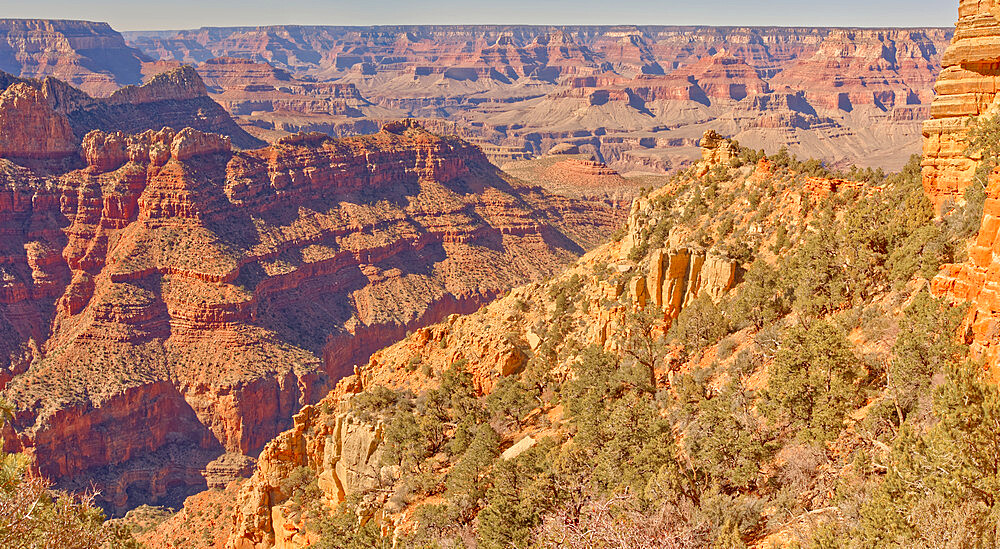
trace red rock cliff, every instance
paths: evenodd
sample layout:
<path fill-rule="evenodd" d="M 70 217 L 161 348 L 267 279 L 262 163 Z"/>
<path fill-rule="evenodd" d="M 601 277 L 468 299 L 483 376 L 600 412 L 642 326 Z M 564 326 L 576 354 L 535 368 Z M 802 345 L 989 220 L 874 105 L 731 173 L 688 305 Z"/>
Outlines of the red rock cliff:
<path fill-rule="evenodd" d="M 473 147 L 456 139 L 442 139 L 409 122 L 392 124 L 375 136 L 334 141 L 322 135 L 299 135 L 256 151 L 233 152 L 228 138 L 187 129 L 130 134 L 93 132 L 84 137 L 80 155 L 86 167 L 50 175 L 0 160 L 0 341 L 2 394 L 17 404 L 17 437 L 7 443 L 30 451 L 42 472 L 70 488 L 97 481 L 112 511 L 160 500 L 201 480 L 198 471 L 223 451 L 252 454 L 289 425 L 293 412 L 316 400 L 374 350 L 448 314 L 469 311 L 519 282 L 548 276 L 583 252 L 573 238 L 592 241 L 612 229 L 602 206 L 565 199 L 553 202 L 541 191 L 512 184 Z"/>

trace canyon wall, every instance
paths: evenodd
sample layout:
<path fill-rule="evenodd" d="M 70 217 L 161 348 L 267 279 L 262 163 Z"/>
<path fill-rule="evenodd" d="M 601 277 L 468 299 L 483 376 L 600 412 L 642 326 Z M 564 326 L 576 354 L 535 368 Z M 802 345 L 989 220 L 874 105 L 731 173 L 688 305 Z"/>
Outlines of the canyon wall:
<path fill-rule="evenodd" d="M 373 132 L 380 120 L 402 117 L 421 118 L 427 126 L 459 135 L 482 146 L 499 165 L 569 144 L 620 171 L 671 171 L 697 160 L 697 140 L 708 124 L 747 145 L 775 152 L 784 145 L 797 155 L 823 159 L 829 163 L 898 168 L 920 149 L 922 121 L 929 116 L 932 84 L 940 67 L 941 54 L 951 37 L 949 29 L 872 29 L 610 26 L 577 27 L 483 26 L 300 27 L 210 28 L 183 31 L 126 33 L 130 43 L 161 64 L 193 63 L 211 85 L 213 96 L 259 137 L 272 140 L 290 132 L 313 130 L 338 135 Z"/>
<path fill-rule="evenodd" d="M 69 489 L 98 485 L 104 505 L 114 514 L 144 502 L 177 503 L 176 497 L 204 485 L 216 459 L 226 453 L 252 456 L 285 427 L 301 406 L 316 401 L 375 350 L 449 314 L 471 311 L 518 283 L 550 275 L 611 232 L 617 218 L 611 204 L 556 197 L 512 179 L 493 167 L 478 149 L 458 139 L 437 137 L 413 122 L 398 122 L 369 137 L 334 140 L 320 134 L 295 135 L 256 151 L 236 152 L 229 137 L 190 129 L 148 131 L 138 134 L 93 130 L 83 138 L 75 159 L 34 158 L 29 163 L 0 159 L 0 379 L 5 397 L 16 405 L 15 433 L 5 438 L 8 448 L 29 452 L 40 472 Z M 57 123 L 49 149 L 66 147 L 67 126 Z M 128 87 L 119 94 L 141 103 L 144 90 Z"/>
<path fill-rule="evenodd" d="M 150 60 L 141 53 L 125 44 L 123 37 L 106 23 L 83 21 L 15 19 L 0 19 L 0 70 L 23 77 L 33 78 L 56 77 L 93 95 L 106 96 L 122 86 L 141 83 L 142 78 L 142 64 Z"/>
<path fill-rule="evenodd" d="M 939 94 L 932 105 L 932 119 L 926 122 L 924 129 L 923 181 L 925 192 L 938 208 L 964 200 L 963 196 L 968 186 L 982 184 L 975 179 L 976 171 L 983 159 L 979 155 L 967 154 L 969 126 L 973 117 L 992 117 L 1000 113 L 996 84 L 1000 62 L 1000 4 L 993 1 L 976 1 L 962 0 L 959 7 L 959 18 L 954 40 L 944 55 L 944 66 L 935 89 Z M 1000 351 L 1000 264 L 997 260 L 1000 244 L 997 234 L 1000 223 L 1000 174 L 995 170 L 987 176 L 982 220 L 977 234 L 968 247 L 968 259 L 961 263 L 946 265 L 933 282 L 934 291 L 970 305 L 966 323 L 965 340 L 971 344 L 974 355 L 984 359 L 996 378 L 1000 379 L 997 368 Z"/>
<path fill-rule="evenodd" d="M 999 109 L 996 102 L 998 67 L 1000 59 L 1000 8 L 992 2 L 961 1 L 959 11 L 959 20 L 953 41 L 942 57 L 942 70 L 934 88 L 937 94 L 931 106 L 931 118 L 924 123 L 923 170 L 925 191 L 939 209 L 947 201 L 959 201 L 971 181 L 980 159 L 966 156 L 968 126 L 972 117 L 996 115 Z"/>

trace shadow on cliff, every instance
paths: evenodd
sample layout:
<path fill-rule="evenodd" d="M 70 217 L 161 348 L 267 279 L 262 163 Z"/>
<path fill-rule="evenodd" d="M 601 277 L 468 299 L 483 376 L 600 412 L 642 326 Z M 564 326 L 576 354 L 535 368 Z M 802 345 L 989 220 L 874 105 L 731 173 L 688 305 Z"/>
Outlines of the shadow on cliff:
<path fill-rule="evenodd" d="M 336 327 L 338 329 L 354 315 L 350 295 L 368 285 L 369 281 L 358 264 L 335 266 L 332 272 L 304 277 L 295 276 L 297 270 L 288 276 L 288 283 L 277 289 L 258 288 L 258 301 L 255 324 L 278 334 L 284 341 L 312 352 L 319 356 L 327 339 Z M 248 279 L 266 277 L 258 264 L 244 266 Z"/>
<path fill-rule="evenodd" d="M 180 507 L 186 497 L 207 489 L 206 466 L 224 453 L 223 447 L 207 426 L 203 424 L 177 388 L 169 382 L 162 381 L 131 388 L 92 410 L 63 409 L 52 418 L 47 432 L 51 440 L 35 447 L 48 450 L 51 455 L 38 455 L 44 475 L 60 479 L 55 487 L 75 492 L 98 491 L 97 502 L 109 516 L 116 517 L 142 504 Z M 99 432 L 104 443 L 94 444 L 85 438 Z M 90 427 L 82 429 L 78 422 L 86 419 Z M 73 467 L 73 471 L 48 470 Z M 67 463 L 71 458 L 80 463 Z M 85 466 L 103 462 L 100 466 Z"/>

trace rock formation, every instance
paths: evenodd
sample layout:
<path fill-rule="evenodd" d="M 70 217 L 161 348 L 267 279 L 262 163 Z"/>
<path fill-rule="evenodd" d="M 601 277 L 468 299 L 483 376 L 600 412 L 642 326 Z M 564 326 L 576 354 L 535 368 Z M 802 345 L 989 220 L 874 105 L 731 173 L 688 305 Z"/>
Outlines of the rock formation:
<path fill-rule="evenodd" d="M 1000 110 L 996 100 L 996 66 L 1000 61 L 1000 8 L 992 2 L 962 1 L 959 8 L 959 20 L 952 43 L 942 57 L 942 70 L 934 88 L 937 94 L 931 107 L 931 119 L 924 123 L 923 170 L 925 191 L 938 209 L 947 201 L 960 200 L 978 165 L 979 159 L 969 157 L 965 153 L 968 143 L 966 139 L 970 117 L 996 115 Z"/>
<path fill-rule="evenodd" d="M 737 284 L 742 273 L 742 266 L 736 261 L 701 250 L 683 247 L 671 249 L 662 249 L 652 252 L 646 288 L 639 287 L 633 290 L 633 300 L 640 302 L 639 296 L 644 294 L 670 318 L 677 318 L 681 310 L 703 294 L 717 301 L 730 289 Z"/>
<path fill-rule="evenodd" d="M 974 116 L 994 116 L 1000 112 L 995 85 L 996 67 L 1000 60 L 1000 7 L 993 2 L 961 1 L 959 9 L 959 19 L 954 40 L 943 58 L 944 67 L 935 88 L 939 95 L 932 106 L 932 119 L 924 124 L 923 189 L 938 208 L 949 202 L 960 201 L 965 190 L 972 182 L 981 158 L 966 154 L 968 125 Z M 997 238 L 997 230 L 1000 225 L 1000 175 L 995 171 L 989 177 L 980 229 L 968 249 L 968 258 L 964 263 L 947 265 L 933 281 L 934 292 L 972 303 L 966 322 L 968 329 L 967 337 L 975 354 L 986 359 L 995 377 L 1000 377 L 996 369 L 1000 355 L 997 326 L 1000 319 L 1000 278 L 995 257 L 1000 242 Z"/>
<path fill-rule="evenodd" d="M 74 152 L 85 135 L 93 129 L 111 132 L 140 133 L 147 130 L 159 130 L 165 126 L 210 131 L 227 135 L 238 147 L 255 148 L 265 144 L 239 127 L 228 113 L 210 98 L 203 82 L 195 70 L 189 67 L 182 67 L 156 75 L 142 86 L 125 86 L 105 98 L 94 98 L 51 76 L 43 80 L 23 79 L 0 72 L 0 88 L 4 89 L 5 114 L 0 140 L 12 140 L 9 146 L 0 145 L 0 156 L 56 156 Z M 34 136 L 34 142 L 26 143 L 26 135 Z"/>
<path fill-rule="evenodd" d="M 81 21 L 11 19 L 0 19 L 0 70 L 24 77 L 41 79 L 52 75 L 91 94 L 104 97 L 122 86 L 141 82 L 142 64 L 149 60 L 138 51 L 127 46 L 122 36 L 105 23 Z"/>
<path fill-rule="evenodd" d="M 580 198 L 587 197 L 598 200 L 609 200 L 619 205 L 620 220 L 623 221 L 629 203 L 638 193 L 642 183 L 641 179 L 628 179 L 606 164 L 586 155 L 557 154 L 544 156 L 536 159 L 507 161 L 501 164 L 502 170 L 523 180 L 539 184 L 549 191 L 560 195 Z"/>
<path fill-rule="evenodd" d="M 607 205 L 558 197 L 506 178 L 474 147 L 457 139 L 437 137 L 412 122 L 399 122 L 372 136 L 337 141 L 320 134 L 295 135 L 259 151 L 235 152 L 228 137 L 190 129 L 149 131 L 138 134 L 93 130 L 82 138 L 77 164 L 22 165 L 0 159 L 0 379 L 4 396 L 17 405 L 16 436 L 6 437 L 7 445 L 32 454 L 39 470 L 69 489 L 97 483 L 107 508 L 115 513 L 144 502 L 173 501 L 214 474 L 209 464 L 224 452 L 252 455 L 284 428 L 302 405 L 314 402 L 376 349 L 450 313 L 467 312 L 518 283 L 553 273 L 606 235 L 615 219 Z M 157 101 L 145 88 L 118 92 L 131 101 Z M 50 142 L 65 145 L 67 125 L 58 117 Z M 17 83 L 14 92 L 43 91 Z"/>
<path fill-rule="evenodd" d="M 371 28 L 274 26 L 255 28 L 216 28 L 166 33 L 128 33 L 129 40 L 149 56 L 167 63 L 195 63 L 213 87 L 213 96 L 261 137 L 272 139 L 304 129 L 337 135 L 373 132 L 385 118 L 416 117 L 435 129 L 444 122 L 457 134 L 482 146 L 499 163 L 545 154 L 552 147 L 567 143 L 620 171 L 673 171 L 698 159 L 695 137 L 707 121 L 744 144 L 773 152 L 786 145 L 798 156 L 820 158 L 830 163 L 852 163 L 898 169 L 920 147 L 920 123 L 929 115 L 930 86 L 951 33 L 944 29 L 849 29 L 662 27 L 646 26 L 596 27 L 401 26 Z"/>
<path fill-rule="evenodd" d="M 702 165 L 704 170 L 716 164 L 723 164 L 727 163 L 735 156 L 736 152 L 730 140 L 724 138 L 714 130 L 707 130 L 704 135 L 700 144 L 702 151 Z"/>

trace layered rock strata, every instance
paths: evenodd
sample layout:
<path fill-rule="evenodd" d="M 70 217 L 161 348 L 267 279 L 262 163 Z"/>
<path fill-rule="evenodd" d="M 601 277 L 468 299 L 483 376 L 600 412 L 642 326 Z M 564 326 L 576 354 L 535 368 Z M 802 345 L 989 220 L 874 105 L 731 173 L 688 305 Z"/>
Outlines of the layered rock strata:
<path fill-rule="evenodd" d="M 206 78 L 219 79 L 218 99 L 260 135 L 272 139 L 285 132 L 309 129 L 336 134 L 373 131 L 374 125 L 358 123 L 406 115 L 453 126 L 455 133 L 483 145 L 501 162 L 545 154 L 549 149 L 568 142 L 619 171 L 673 171 L 698 159 L 694 142 L 707 122 L 749 146 L 774 152 L 784 145 L 801 157 L 816 157 L 831 163 L 899 168 L 921 147 L 920 125 L 930 112 L 930 87 L 951 34 L 945 29 L 726 28 L 633 26 L 607 27 L 396 26 L 364 28 L 276 26 L 127 34 L 134 44 L 152 57 L 168 63 L 197 63 Z"/>
<path fill-rule="evenodd" d="M 165 126 L 186 127 L 227 135 L 235 145 L 244 148 L 256 148 L 265 144 L 239 127 L 228 113 L 209 97 L 207 88 L 195 70 L 189 67 L 182 67 L 156 75 L 142 86 L 125 86 L 105 98 L 94 98 L 62 81 L 50 77 L 43 80 L 24 79 L 0 72 L 0 81 L 3 115 L 0 130 L 0 157 L 49 157 L 73 155 L 85 135 L 92 130 L 111 132 L 140 133 L 147 130 L 159 130 Z"/>
<path fill-rule="evenodd" d="M 15 436 L 5 437 L 9 449 L 20 448 L 32 455 L 40 472 L 71 489 L 97 482 L 106 506 L 114 513 L 141 503 L 163 501 L 205 484 L 227 467 L 208 464 L 224 452 L 251 456 L 285 427 L 301 406 L 315 401 L 372 352 L 414 329 L 450 314 L 469 311 L 520 282 L 549 275 L 611 231 L 614 217 L 607 205 L 556 197 L 506 178 L 475 147 L 456 139 L 442 139 L 409 122 L 400 122 L 371 137 L 336 140 L 317 134 L 292 136 L 264 149 L 237 153 L 228 138 L 191 129 L 150 131 L 135 135 L 92 131 L 82 139 L 78 169 L 30 168 L 0 159 L 0 377 L 4 397 L 16 404 Z"/>
<path fill-rule="evenodd" d="M 0 19 L 0 70 L 28 78 L 56 77 L 94 95 L 105 96 L 126 85 L 141 83 L 142 63 L 150 61 L 142 53 L 126 45 L 123 37 L 106 23 L 83 21 L 25 19 Z"/>
<path fill-rule="evenodd" d="M 966 154 L 968 126 L 973 117 L 996 115 L 1000 110 L 996 100 L 998 69 L 1000 65 L 1000 6 L 993 2 L 962 0 L 959 7 L 959 19 L 953 41 L 942 57 L 942 70 L 934 88 L 937 94 L 931 106 L 931 119 L 924 123 L 923 174 L 925 191 L 938 209 L 947 201 L 960 201 L 964 191 L 971 181 L 980 159 Z"/>

